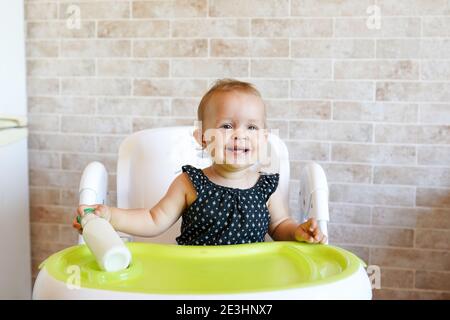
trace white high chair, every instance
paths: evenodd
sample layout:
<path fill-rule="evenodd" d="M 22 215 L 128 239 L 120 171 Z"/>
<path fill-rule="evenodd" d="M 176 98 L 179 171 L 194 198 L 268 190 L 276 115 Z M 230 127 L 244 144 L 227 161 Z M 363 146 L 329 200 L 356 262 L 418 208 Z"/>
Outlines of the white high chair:
<path fill-rule="evenodd" d="M 117 169 L 117 208 L 151 208 L 164 196 L 170 184 L 181 171 L 182 165 L 189 164 L 199 168 L 204 168 L 210 165 L 211 161 L 206 152 L 202 152 L 201 148 L 193 136 L 195 126 L 180 126 L 149 129 L 137 132 L 126 138 L 120 145 Z M 300 206 L 303 221 L 310 217 L 314 217 L 318 220 L 320 229 L 328 237 L 327 224 L 329 220 L 328 203 L 328 188 L 325 174 L 319 165 L 312 162 L 304 168 L 301 175 Z M 106 204 L 107 194 L 108 177 L 105 167 L 99 162 L 92 162 L 85 168 L 81 179 L 79 191 L 80 198 L 79 203 L 88 205 L 99 204 Z M 270 162 L 267 166 L 262 167 L 262 171 L 269 173 L 280 173 L 279 186 L 287 208 L 289 201 L 289 183 L 290 175 L 288 151 L 284 142 L 276 135 L 269 133 L 268 137 Z M 180 233 L 181 218 L 171 228 L 160 236 L 149 238 L 142 238 L 136 237 L 136 240 L 143 242 L 176 243 L 175 239 Z M 133 238 L 121 233 L 121 237 Z M 268 235 L 265 240 L 271 240 Z M 80 243 L 84 242 L 80 236 Z"/>
<path fill-rule="evenodd" d="M 127 245 L 132 252 L 135 263 L 125 270 L 111 273 L 100 272 L 86 246 L 73 246 L 52 255 L 42 263 L 33 291 L 33 299 L 171 299 L 179 300 L 206 299 L 225 300 L 260 299 L 266 300 L 287 299 L 372 299 L 371 284 L 362 261 L 351 253 L 333 246 L 311 246 L 293 241 L 278 241 L 270 243 L 247 244 L 232 246 L 210 246 L 206 247 L 166 245 L 134 242 Z M 140 131 L 126 138 L 120 146 L 117 173 L 117 206 L 121 208 L 151 208 L 160 200 L 183 165 L 188 164 L 201 168 L 208 166 L 210 162 L 193 137 L 194 127 L 170 127 Z M 301 172 L 300 205 L 303 220 L 313 216 L 318 220 L 323 233 L 327 234 L 326 224 L 328 220 L 328 188 L 324 172 L 318 164 L 310 163 Z M 99 162 L 92 162 L 84 170 L 80 184 L 80 204 L 91 204 L 106 203 L 108 179 L 105 167 Z M 277 136 L 269 134 L 269 149 L 270 163 L 263 171 L 280 173 L 279 187 L 288 205 L 289 164 L 288 153 L 285 145 Z M 180 220 L 161 236 L 138 241 L 174 243 L 180 231 Z M 235 258 L 245 264 L 240 268 L 233 269 Z M 199 280 L 205 277 L 204 270 L 208 270 L 208 286 Z M 272 261 L 267 264 L 257 262 L 262 260 Z M 225 284 L 218 280 L 227 277 Z M 253 273 L 253 262 L 258 272 Z M 79 280 L 72 285 L 74 278 Z M 189 249 L 189 255 L 184 254 Z"/>

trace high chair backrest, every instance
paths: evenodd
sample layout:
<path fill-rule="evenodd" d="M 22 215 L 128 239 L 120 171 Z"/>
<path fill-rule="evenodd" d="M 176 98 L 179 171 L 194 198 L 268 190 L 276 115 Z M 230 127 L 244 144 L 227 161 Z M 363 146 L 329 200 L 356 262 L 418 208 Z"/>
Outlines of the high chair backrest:
<path fill-rule="evenodd" d="M 178 127 L 167 127 L 143 130 L 135 133 L 126 138 L 121 144 L 119 150 L 117 173 L 117 208 L 151 208 L 164 196 L 171 183 L 181 172 L 182 165 L 189 164 L 199 168 L 205 168 L 212 163 L 206 151 L 202 152 L 201 148 L 193 136 L 194 126 L 180 126 Z M 280 173 L 279 187 L 285 199 L 286 206 L 288 206 L 289 184 L 289 160 L 287 148 L 283 141 L 276 135 L 268 133 L 270 163 L 261 170 L 268 173 Z M 181 218 L 170 229 L 160 236 L 147 239 L 137 238 L 136 241 L 143 241 L 169 243 L 176 243 L 175 239 L 180 233 Z"/>

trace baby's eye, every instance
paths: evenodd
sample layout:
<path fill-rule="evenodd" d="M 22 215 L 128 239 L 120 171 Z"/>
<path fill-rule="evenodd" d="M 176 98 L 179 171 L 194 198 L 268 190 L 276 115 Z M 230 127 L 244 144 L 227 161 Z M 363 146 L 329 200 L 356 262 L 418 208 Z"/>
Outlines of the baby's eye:
<path fill-rule="evenodd" d="M 258 130 L 258 127 L 254 125 L 249 125 L 248 129 L 251 130 Z"/>
<path fill-rule="evenodd" d="M 232 129 L 232 126 L 229 124 L 224 124 L 220 127 L 222 128 L 227 129 Z"/>

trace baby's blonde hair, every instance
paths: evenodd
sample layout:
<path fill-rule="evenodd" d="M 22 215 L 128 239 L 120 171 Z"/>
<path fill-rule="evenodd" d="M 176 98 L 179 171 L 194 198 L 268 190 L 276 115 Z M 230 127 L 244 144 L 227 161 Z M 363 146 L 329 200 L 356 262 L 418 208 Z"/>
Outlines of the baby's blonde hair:
<path fill-rule="evenodd" d="M 247 82 L 241 81 L 234 79 L 218 79 L 214 84 L 209 90 L 202 98 L 198 107 L 197 116 L 199 121 L 203 121 L 203 118 L 206 106 L 215 93 L 220 92 L 239 91 L 255 95 L 262 98 L 260 93 L 253 84 Z M 265 105 L 264 107 L 264 116 L 265 114 Z"/>

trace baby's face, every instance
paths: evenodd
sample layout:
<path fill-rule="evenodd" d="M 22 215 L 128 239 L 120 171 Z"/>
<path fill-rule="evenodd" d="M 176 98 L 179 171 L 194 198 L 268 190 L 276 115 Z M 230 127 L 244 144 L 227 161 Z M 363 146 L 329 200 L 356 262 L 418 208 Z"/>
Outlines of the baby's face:
<path fill-rule="evenodd" d="M 207 144 L 207 150 L 216 163 L 229 165 L 233 167 L 247 167 L 255 163 L 264 151 L 267 144 L 267 131 L 265 125 L 265 111 L 264 104 L 260 97 L 248 93 L 237 91 L 217 92 L 210 100 L 204 111 L 203 122 L 204 139 Z"/>

